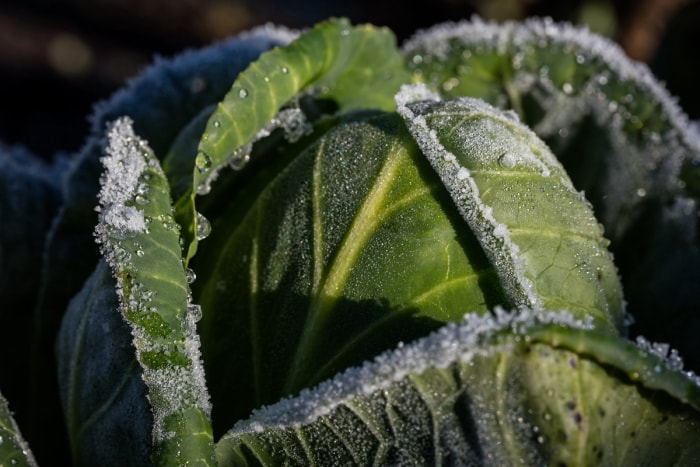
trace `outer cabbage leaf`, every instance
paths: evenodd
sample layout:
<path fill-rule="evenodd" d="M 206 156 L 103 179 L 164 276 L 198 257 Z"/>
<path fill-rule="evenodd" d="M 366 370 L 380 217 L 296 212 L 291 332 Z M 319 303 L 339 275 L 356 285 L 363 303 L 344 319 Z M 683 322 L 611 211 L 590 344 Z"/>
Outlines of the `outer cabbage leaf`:
<path fill-rule="evenodd" d="M 255 411 L 250 419 L 240 422 L 218 442 L 217 455 L 222 465 L 302 465 L 340 463 L 359 465 L 636 465 L 693 465 L 700 461 L 700 388 L 696 377 L 692 380 L 658 356 L 621 338 L 594 332 L 564 314 L 521 309 L 509 314 L 500 310 L 485 316 L 467 315 L 460 325 L 450 324 L 430 336 L 382 355 L 372 362 L 350 370 L 297 397 Z M 663 380 L 674 379 L 674 385 L 664 390 L 649 388 L 645 382 L 656 373 L 664 373 Z M 607 357 L 613 356 L 619 364 L 611 364 Z"/>
<path fill-rule="evenodd" d="M 147 465 L 151 452 L 152 413 L 147 397 L 147 389 L 141 377 L 142 372 L 135 356 L 129 327 L 118 311 L 119 306 L 115 282 L 106 263 L 101 261 L 81 291 L 71 300 L 57 340 L 58 373 L 62 405 L 69 435 L 73 465 Z"/>
<path fill-rule="evenodd" d="M 53 360 L 44 353 L 46 341 L 51 339 L 52 322 L 34 313 L 33 304 L 45 272 L 45 239 L 61 202 L 60 183 L 66 168 L 65 160 L 59 156 L 50 164 L 31 154 L 23 147 L 10 147 L 0 143 L 0 304 L 0 354 L 4 362 L 0 366 L 0 387 L 18 414 L 17 419 L 26 437 L 36 442 L 35 451 L 41 452 L 44 444 L 60 451 L 63 440 L 57 399 L 39 396 L 43 387 L 55 386 Z M 54 440 L 45 440 L 39 433 L 44 425 L 57 433 Z M 40 413 L 51 414 L 48 422 L 40 420 L 35 416 Z"/>

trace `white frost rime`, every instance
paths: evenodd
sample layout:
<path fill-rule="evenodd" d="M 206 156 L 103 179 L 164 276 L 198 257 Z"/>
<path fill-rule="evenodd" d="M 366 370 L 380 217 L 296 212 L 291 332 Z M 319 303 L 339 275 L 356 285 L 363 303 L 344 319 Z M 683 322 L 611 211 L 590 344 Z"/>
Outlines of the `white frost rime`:
<path fill-rule="evenodd" d="M 254 411 L 250 419 L 238 422 L 226 436 L 235 436 L 242 433 L 262 431 L 267 428 L 297 427 L 311 423 L 358 396 L 367 395 L 383 389 L 411 374 L 420 374 L 430 368 L 445 368 L 457 362 L 468 363 L 476 357 L 503 351 L 505 344 L 488 341 L 500 331 L 509 330 L 518 335 L 524 335 L 530 327 L 542 324 L 555 324 L 578 329 L 592 329 L 590 322 L 578 320 L 567 312 L 536 311 L 523 307 L 509 312 L 497 306 L 493 313 L 481 316 L 473 313 L 465 314 L 461 323 L 449 323 L 432 334 L 409 344 L 400 343 L 396 349 L 384 353 L 358 367 L 353 367 L 312 389 L 303 389 L 298 397 L 284 399 L 277 403 Z"/>
<path fill-rule="evenodd" d="M 139 189 L 139 178 L 147 166 L 142 147 L 146 143 L 136 136 L 132 127 L 132 121 L 127 117 L 122 117 L 113 123 L 108 133 L 108 145 L 105 150 L 106 155 L 100 159 L 105 169 L 100 181 L 102 187 L 98 197 L 100 205 L 97 209 L 100 213 L 100 221 L 96 232 L 99 238 L 105 235 L 116 237 L 132 236 L 147 230 L 143 212 L 132 206 L 127 206 L 127 202 L 134 199 Z"/>

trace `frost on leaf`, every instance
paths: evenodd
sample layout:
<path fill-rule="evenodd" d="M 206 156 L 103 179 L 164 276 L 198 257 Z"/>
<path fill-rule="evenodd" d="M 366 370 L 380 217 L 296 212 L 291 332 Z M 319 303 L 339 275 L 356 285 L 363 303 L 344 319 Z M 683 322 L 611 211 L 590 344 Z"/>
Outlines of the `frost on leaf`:
<path fill-rule="evenodd" d="M 153 439 L 155 450 L 161 450 L 177 457 L 181 452 L 174 447 L 187 438 L 196 439 L 202 456 L 208 459 L 212 448 L 208 420 L 211 409 L 200 354 L 200 341 L 196 331 L 196 322 L 202 316 L 199 307 L 192 303 L 187 277 L 182 261 L 178 230 L 174 222 L 168 182 L 158 161 L 147 143 L 134 133 L 131 120 L 124 116 L 113 123 L 108 132 L 108 142 L 102 162 L 105 170 L 101 180 L 102 187 L 99 197 L 99 223 L 96 229 L 97 239 L 116 279 L 121 314 L 130 325 L 137 358 L 143 370 L 143 379 L 148 387 L 148 396 L 153 412 Z"/>
<path fill-rule="evenodd" d="M 114 122 L 108 133 L 109 143 L 105 150 L 106 155 L 101 160 L 104 167 L 104 172 L 100 180 L 101 190 L 98 196 L 100 205 L 97 209 L 99 213 L 99 223 L 96 233 L 100 242 L 104 244 L 105 236 L 119 238 L 133 236 L 146 230 L 146 226 L 143 212 L 132 205 L 138 192 L 148 189 L 139 180 L 146 166 L 146 161 L 143 154 L 145 142 L 135 135 L 130 118 L 123 118 Z"/>
<path fill-rule="evenodd" d="M 384 353 L 358 367 L 354 367 L 300 395 L 254 411 L 250 419 L 238 423 L 218 442 L 217 453 L 224 464 L 255 456 L 275 465 L 293 457 L 299 464 L 325 464 L 334 461 L 356 465 L 603 465 L 635 465 L 649 459 L 656 465 L 684 464 L 698 455 L 694 445 L 699 433 L 697 413 L 683 401 L 682 393 L 687 390 L 696 404 L 698 399 L 697 384 L 678 372 L 673 387 L 654 386 L 652 378 L 630 371 L 628 380 L 620 376 L 617 365 L 597 359 L 595 347 L 602 335 L 594 331 L 589 320 L 578 320 L 566 313 L 533 310 L 523 307 L 509 312 L 497 307 L 488 315 L 467 314 L 461 323 L 451 323 L 426 337 Z M 627 340 L 613 336 L 603 336 L 610 352 L 637 348 Z M 628 422 L 641 414 L 650 420 L 664 420 L 652 427 Z M 679 400 L 664 399 L 658 392 L 649 397 L 653 390 L 663 391 Z M 642 396 L 640 386 L 648 389 Z"/>
<path fill-rule="evenodd" d="M 469 21 L 442 23 L 414 35 L 402 46 L 406 61 L 418 79 L 430 85 L 445 98 L 468 96 L 481 98 L 498 107 L 515 109 L 527 125 L 549 144 L 565 166 L 577 187 L 585 191 L 612 240 L 618 240 L 640 214 L 644 202 L 672 195 L 680 190 L 679 171 L 683 162 L 691 160 L 700 154 L 700 140 L 691 131 L 687 118 L 661 83 L 656 80 L 646 65 L 630 60 L 618 45 L 583 28 L 546 19 L 531 19 L 521 22 L 485 22 L 477 17 Z"/>
<path fill-rule="evenodd" d="M 546 145 L 511 112 L 502 112 L 480 99 L 463 98 L 437 103 L 434 98 L 412 102 L 412 98 L 431 95 L 422 85 L 405 86 L 396 98 L 398 110 L 419 147 L 437 173 L 461 214 L 495 267 L 500 281 L 510 300 L 505 306 L 527 306 L 532 308 L 567 309 L 578 316 L 594 315 L 601 329 L 621 330 L 624 307 L 619 279 L 600 228 L 586 199 L 574 187 L 560 164 Z"/>
<path fill-rule="evenodd" d="M 410 344 L 400 343 L 397 348 L 379 355 L 371 362 L 366 362 L 361 366 L 351 368 L 330 380 L 322 383 L 316 388 L 303 390 L 298 397 L 285 399 L 273 405 L 254 411 L 250 419 L 238 422 L 228 435 L 260 431 L 263 427 L 272 428 L 296 427 L 313 422 L 358 395 L 367 395 L 386 388 L 411 374 L 419 374 L 430 368 L 445 368 L 458 361 L 469 362 L 475 355 L 492 351 L 483 347 L 483 343 L 505 330 L 524 334 L 529 327 L 545 324 L 554 324 L 579 329 L 591 329 L 590 320 L 577 320 L 571 314 L 530 309 L 524 306 L 510 312 L 497 306 L 492 313 L 481 315 L 466 313 L 460 323 L 450 323 L 428 336 Z"/>
<path fill-rule="evenodd" d="M 504 288 L 508 293 L 514 305 L 523 305 L 537 308 L 541 306 L 539 299 L 533 291 L 531 281 L 525 277 L 523 261 L 518 255 L 519 249 L 511 240 L 507 227 L 494 218 L 490 207 L 482 203 L 478 188 L 467 168 L 461 166 L 455 155 L 448 151 L 439 141 L 434 129 L 429 128 L 424 116 L 414 111 L 410 105 L 416 98 L 423 102 L 427 96 L 432 101 L 436 100 L 436 96 L 428 91 L 423 85 L 403 86 L 396 98 L 398 112 L 404 119 L 419 146 L 440 176 L 454 199 L 460 212 L 476 235 L 487 254 L 496 265 Z"/>

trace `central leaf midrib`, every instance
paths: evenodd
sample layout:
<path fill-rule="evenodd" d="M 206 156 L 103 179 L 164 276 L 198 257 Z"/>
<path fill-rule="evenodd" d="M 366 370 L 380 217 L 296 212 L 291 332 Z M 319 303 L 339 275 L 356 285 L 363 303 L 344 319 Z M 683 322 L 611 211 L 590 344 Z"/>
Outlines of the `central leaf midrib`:
<path fill-rule="evenodd" d="M 350 273 L 368 239 L 382 220 L 382 216 L 377 215 L 382 209 L 385 199 L 391 188 L 391 183 L 400 167 L 407 157 L 405 152 L 399 151 L 392 147 L 387 152 L 384 163 L 376 177 L 372 187 L 359 208 L 325 275 L 322 268 L 323 256 L 318 256 L 323 249 L 314 245 L 314 274 L 321 274 L 313 277 L 312 289 L 314 293 L 308 311 L 305 325 L 284 386 L 285 394 L 299 388 L 299 380 L 305 375 L 306 357 L 312 353 L 317 342 L 320 332 L 328 318 L 330 312 L 341 295 Z M 321 204 L 319 187 L 321 179 L 320 169 L 321 151 L 316 156 L 314 167 L 313 180 L 314 243 L 322 245 L 322 222 L 319 208 Z"/>

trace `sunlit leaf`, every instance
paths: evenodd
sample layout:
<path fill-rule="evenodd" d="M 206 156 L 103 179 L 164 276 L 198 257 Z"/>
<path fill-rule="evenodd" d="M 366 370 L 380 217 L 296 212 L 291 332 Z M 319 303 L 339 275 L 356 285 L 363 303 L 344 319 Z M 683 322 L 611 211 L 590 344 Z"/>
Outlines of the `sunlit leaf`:
<path fill-rule="evenodd" d="M 225 165 L 239 168 L 247 163 L 252 143 L 279 126 L 292 133 L 290 139 L 299 138 L 296 132 L 304 127 L 307 118 L 302 111 L 293 107 L 280 113 L 281 108 L 303 92 L 324 100 L 331 100 L 340 112 L 361 108 L 390 109 L 394 106 L 392 97 L 399 85 L 409 78 L 395 44 L 395 38 L 389 30 L 368 25 L 352 27 L 346 19 L 331 19 L 317 25 L 286 47 L 277 48 L 265 53 L 238 77 L 223 100 L 209 119 L 201 138 L 196 156 L 193 188 L 190 199 L 183 198 L 178 203 L 178 216 L 185 227 L 183 232 L 189 258 L 194 255 L 201 234 L 197 231 L 199 218 L 194 209 L 194 195 L 207 193 L 211 188 L 211 184 Z"/>

